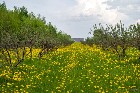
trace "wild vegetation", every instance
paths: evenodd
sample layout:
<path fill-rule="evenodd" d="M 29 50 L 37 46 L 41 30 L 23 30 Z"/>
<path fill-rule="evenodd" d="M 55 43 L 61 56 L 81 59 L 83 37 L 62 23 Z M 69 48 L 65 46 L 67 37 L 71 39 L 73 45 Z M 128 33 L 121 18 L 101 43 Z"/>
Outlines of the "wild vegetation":
<path fill-rule="evenodd" d="M 117 60 L 117 54 L 113 53 L 112 51 L 108 52 L 105 51 L 101 48 L 95 45 L 91 47 L 87 45 L 84 45 L 80 43 L 74 43 L 71 45 L 67 46 L 63 48 L 58 48 L 56 51 L 50 52 L 42 57 L 42 59 L 39 59 L 35 57 L 39 53 L 36 53 L 40 50 L 34 50 L 33 54 L 33 59 L 31 60 L 28 58 L 21 64 L 15 69 L 11 70 L 9 66 L 6 66 L 1 68 L 0 80 L 1 86 L 0 84 L 0 89 L 2 92 L 9 93 L 9 92 L 22 93 L 20 92 L 26 93 L 31 92 L 36 93 L 40 92 L 41 93 L 82 93 L 82 92 L 87 93 L 116 93 L 114 92 L 121 93 L 139 93 L 140 91 L 140 64 L 136 63 L 140 53 L 136 48 L 130 48 L 126 51 L 127 57 L 126 57 L 122 60 Z"/>
<path fill-rule="evenodd" d="M 129 26 L 129 28 L 125 28 L 121 22 L 113 26 L 108 24 L 105 29 L 100 23 L 99 27 L 95 24 L 92 31 L 93 37 L 87 39 L 83 42 L 74 42 L 71 38 L 71 36 L 67 34 L 57 30 L 57 28 L 50 23 L 46 23 L 45 18 L 39 15 L 36 17 L 34 13 L 29 13 L 25 7 L 20 8 L 14 7 L 14 10 L 7 10 L 5 3 L 0 4 L 0 92 L 5 93 L 139 93 L 140 91 L 140 44 L 140 25 L 138 24 Z"/>
<path fill-rule="evenodd" d="M 41 56 L 50 50 L 55 49 L 56 49 L 60 46 L 65 46 L 70 44 L 74 42 L 73 41 L 71 38 L 71 36 L 66 34 L 61 31 L 57 31 L 57 28 L 53 26 L 50 22 L 47 25 L 44 16 L 42 19 L 40 15 L 37 16 L 37 17 L 32 13 L 28 13 L 27 9 L 24 6 L 21 8 L 14 7 L 14 10 L 8 10 L 5 3 L 1 4 L 0 5 L 0 58 L 4 61 L 8 62 L 10 67 L 15 67 L 24 60 L 26 56 L 30 55 L 31 60 L 32 58 L 32 52 L 33 48 L 40 48 L 40 53 L 39 51 L 38 57 L 43 57 Z M 12 57 L 10 52 L 15 52 L 14 57 L 17 59 L 15 64 L 12 64 Z M 26 51 L 27 46 L 28 47 L 30 51 L 28 54 Z M 21 53 L 18 52 L 23 52 Z"/>
<path fill-rule="evenodd" d="M 138 49 L 140 52 L 140 25 L 139 23 L 131 25 L 130 25 L 127 29 L 124 25 L 120 20 L 120 23 L 117 23 L 117 24 L 113 26 L 114 25 L 107 25 L 106 23 L 106 27 L 101 25 L 100 23 L 98 27 L 96 24 L 94 25 L 92 30 L 91 30 L 90 34 L 93 34 L 93 37 L 87 38 L 85 42 L 81 42 L 85 44 L 91 45 L 95 44 L 101 47 L 105 50 L 107 50 L 111 48 L 112 49 L 117 53 L 119 59 L 125 57 L 126 55 L 126 50 L 130 47 L 134 47 Z M 140 56 L 139 54 L 139 58 L 140 60 Z"/>

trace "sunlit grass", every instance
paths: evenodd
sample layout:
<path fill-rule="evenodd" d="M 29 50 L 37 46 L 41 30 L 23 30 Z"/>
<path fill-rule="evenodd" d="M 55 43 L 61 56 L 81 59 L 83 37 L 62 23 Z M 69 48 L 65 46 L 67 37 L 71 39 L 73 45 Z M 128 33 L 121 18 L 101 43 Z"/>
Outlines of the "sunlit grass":
<path fill-rule="evenodd" d="M 116 53 L 104 51 L 100 48 L 94 45 L 92 46 L 94 47 L 90 47 L 87 45 L 83 45 L 80 43 L 75 43 L 71 45 L 64 48 L 60 48 L 56 51 L 50 52 L 42 57 L 42 59 L 38 59 L 35 54 L 36 54 L 37 50 L 33 50 L 33 60 L 27 59 L 15 69 L 11 69 L 9 66 L 1 67 L 0 70 L 0 92 L 7 93 L 22 93 L 20 92 L 27 93 L 81 93 L 114 93 L 136 93 L 140 92 L 140 64 L 135 64 L 135 61 L 139 61 L 136 59 L 138 59 L 139 51 L 133 48 L 129 48 L 127 51 L 127 55 L 124 59 L 118 60 Z"/>

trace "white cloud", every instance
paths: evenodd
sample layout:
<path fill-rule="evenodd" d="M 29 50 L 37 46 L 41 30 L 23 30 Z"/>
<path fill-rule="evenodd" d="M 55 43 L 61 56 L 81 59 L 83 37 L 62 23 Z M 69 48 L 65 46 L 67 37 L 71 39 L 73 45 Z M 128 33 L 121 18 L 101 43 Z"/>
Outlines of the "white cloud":
<path fill-rule="evenodd" d="M 139 19 L 140 19 L 140 15 L 139 17 L 140 13 L 140 0 L 117 0 L 109 1 L 109 0 L 105 3 L 112 7 L 109 8 L 112 9 L 117 9 L 118 7 L 118 12 L 123 13 L 125 16 L 126 14 L 128 18 L 126 19 L 125 20 L 126 23 L 124 24 L 129 24 L 137 22 L 135 21 Z"/>
<path fill-rule="evenodd" d="M 75 13 L 74 13 L 76 16 L 81 15 L 88 16 L 92 17 L 90 16 L 96 17 L 95 19 L 100 21 L 101 22 L 105 23 L 114 24 L 120 20 L 124 20 L 128 19 L 128 16 L 118 11 L 118 9 L 110 9 L 111 6 L 104 2 L 106 2 L 109 0 L 77 0 L 78 4 L 78 5 L 75 6 L 74 9 L 71 10 L 74 10 Z"/>

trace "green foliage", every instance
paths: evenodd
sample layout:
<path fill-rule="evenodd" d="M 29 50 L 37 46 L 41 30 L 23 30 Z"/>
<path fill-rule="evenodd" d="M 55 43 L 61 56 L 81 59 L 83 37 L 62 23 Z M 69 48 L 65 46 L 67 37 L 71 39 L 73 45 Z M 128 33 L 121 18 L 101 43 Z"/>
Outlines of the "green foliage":
<path fill-rule="evenodd" d="M 89 46 L 93 46 L 94 42 L 93 37 L 88 37 L 84 40 L 86 41 L 81 41 L 82 44 L 88 44 Z"/>
<path fill-rule="evenodd" d="M 28 47 L 30 48 L 30 54 L 32 55 L 32 49 L 33 47 L 42 48 L 42 49 L 39 54 L 41 54 L 42 56 L 44 50 L 48 50 L 52 49 L 57 46 L 57 47 L 61 45 L 68 45 L 72 43 L 71 36 L 68 35 L 64 33 L 59 32 L 56 27 L 51 24 L 51 22 L 50 22 L 47 24 L 46 25 L 45 17 L 41 17 L 39 14 L 37 17 L 31 12 L 30 14 L 28 11 L 24 6 L 20 8 L 14 7 L 14 10 L 7 10 L 6 5 L 5 3 L 1 4 L 0 5 L 0 44 L 0 51 L 3 56 L 5 60 L 9 62 L 10 66 L 12 66 L 11 61 L 11 55 L 9 51 L 15 51 L 16 55 L 15 58 L 16 56 L 18 60 L 17 64 L 24 60 L 26 52 L 25 48 Z M 23 51 L 23 55 L 19 57 L 18 55 L 19 50 L 21 50 Z M 7 53 L 4 52 L 6 51 Z M 30 57 L 32 58 L 32 56 Z"/>
<path fill-rule="evenodd" d="M 96 24 L 93 26 L 93 30 L 91 30 L 90 34 L 91 32 L 93 33 L 93 37 L 90 38 L 90 42 L 89 44 L 89 39 L 87 38 L 86 42 L 84 42 L 90 45 L 95 44 L 100 46 L 105 50 L 110 49 L 108 48 L 113 48 L 114 50 L 118 55 L 119 59 L 126 56 L 126 51 L 128 47 L 133 47 L 131 46 L 138 48 L 140 51 L 140 25 L 138 23 L 135 25 L 131 25 L 127 28 L 126 29 L 124 25 L 120 20 L 120 23 L 117 23 L 117 24 L 113 26 L 114 25 L 107 25 L 106 23 L 106 27 L 105 27 L 100 24 L 99 25 L 98 27 Z"/>

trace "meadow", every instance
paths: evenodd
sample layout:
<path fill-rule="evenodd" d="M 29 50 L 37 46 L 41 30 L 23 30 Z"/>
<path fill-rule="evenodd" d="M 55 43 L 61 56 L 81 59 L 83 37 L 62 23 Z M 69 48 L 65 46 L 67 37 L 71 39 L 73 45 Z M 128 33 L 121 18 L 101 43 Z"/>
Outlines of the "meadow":
<path fill-rule="evenodd" d="M 55 51 L 50 52 L 44 55 L 40 60 L 36 55 L 38 51 L 37 49 L 33 51 L 33 59 L 26 58 L 24 62 L 19 65 L 15 68 L 12 69 L 8 66 L 1 66 L 0 69 L 0 92 L 3 93 L 140 93 L 140 63 L 138 59 L 140 53 L 137 49 L 133 48 L 131 48 L 127 49 L 127 55 L 124 59 L 123 57 L 120 61 L 117 57 L 117 54 L 112 51 L 107 51 L 103 50 L 95 45 L 91 47 L 87 45 L 84 45 L 80 43 L 72 43 L 74 44 L 68 46 L 59 48 Z"/>

